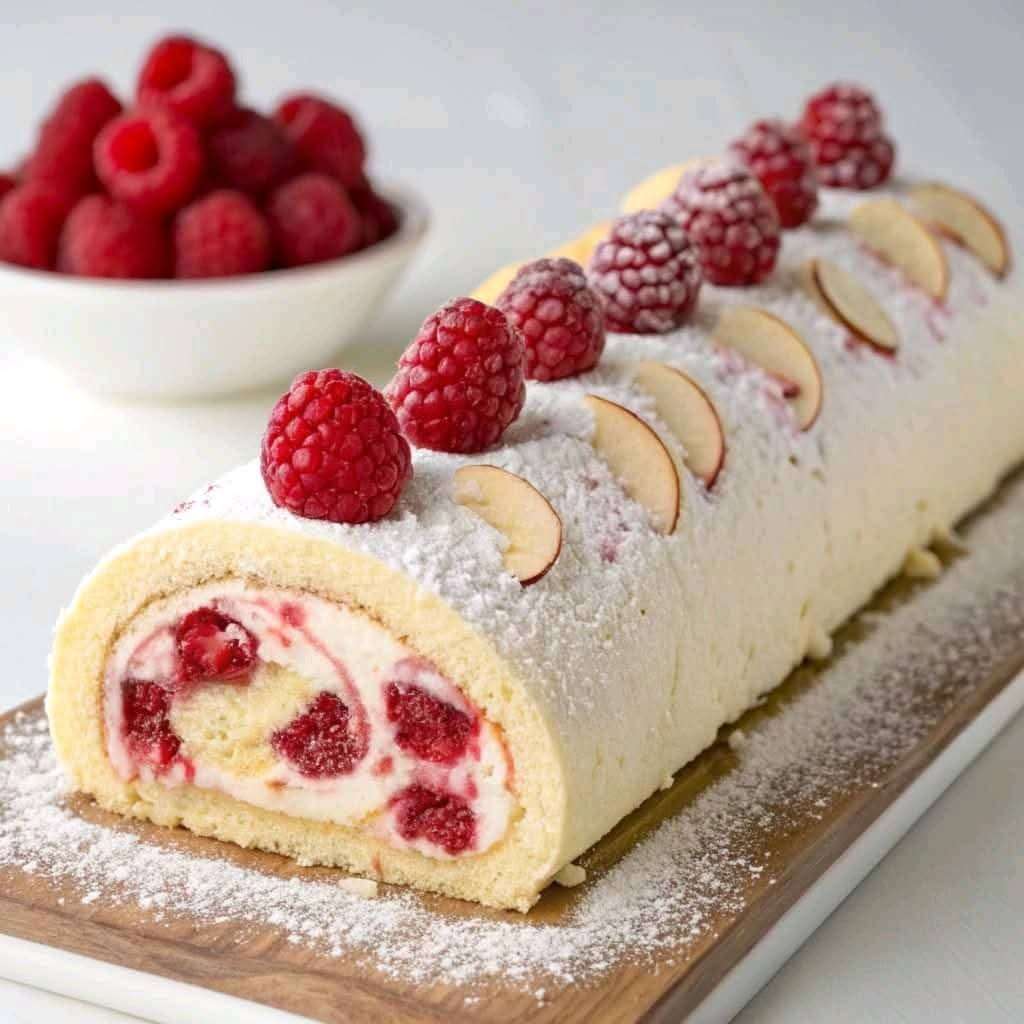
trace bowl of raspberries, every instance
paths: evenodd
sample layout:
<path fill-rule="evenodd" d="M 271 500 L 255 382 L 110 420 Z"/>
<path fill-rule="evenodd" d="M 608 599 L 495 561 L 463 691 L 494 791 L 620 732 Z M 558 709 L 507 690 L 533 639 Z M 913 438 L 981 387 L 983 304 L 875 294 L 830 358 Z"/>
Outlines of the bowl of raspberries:
<path fill-rule="evenodd" d="M 352 115 L 334 100 L 307 91 L 285 96 L 266 114 L 244 105 L 230 59 L 214 46 L 179 34 L 158 41 L 145 57 L 131 98 L 118 98 L 99 77 L 74 82 L 61 93 L 37 132 L 32 151 L 15 171 L 0 174 L 0 297 L 10 338 L 52 359 L 89 389 L 106 394 L 182 398 L 217 395 L 269 386 L 309 365 L 323 364 L 356 335 L 411 258 L 426 229 L 426 209 L 412 189 L 379 185 L 368 176 L 366 140 Z"/>

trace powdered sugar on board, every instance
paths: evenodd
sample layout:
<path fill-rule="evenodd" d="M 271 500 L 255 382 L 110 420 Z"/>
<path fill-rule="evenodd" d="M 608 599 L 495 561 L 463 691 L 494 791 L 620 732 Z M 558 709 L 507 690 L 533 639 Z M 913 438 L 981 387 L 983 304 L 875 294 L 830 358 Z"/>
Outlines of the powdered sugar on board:
<path fill-rule="evenodd" d="M 720 744 L 698 762 L 716 780 L 695 790 L 698 770 L 685 768 L 673 789 L 651 799 L 684 806 L 658 826 L 651 806 L 631 818 L 583 859 L 591 877 L 569 897 L 566 910 L 544 914 L 544 903 L 529 917 L 459 908 L 450 914 L 412 893 L 388 890 L 375 899 L 356 895 L 343 884 L 254 870 L 227 859 L 184 852 L 153 827 L 108 827 L 83 819 L 64 803 L 62 784 L 41 714 L 17 716 L 0 739 L 0 869 L 52 879 L 91 910 L 111 903 L 137 908 L 139 927 L 152 929 L 183 916 L 202 924 L 229 924 L 238 943 L 255 928 L 269 928 L 328 962 L 345 956 L 395 979 L 463 985 L 470 1005 L 484 985 L 499 983 L 551 999 L 561 986 L 592 981 L 627 958 L 664 963 L 685 959 L 737 919 L 753 898 L 785 873 L 786 838 L 812 829 L 846 798 L 882 784 L 895 766 L 996 669 L 1019 650 L 1024 624 L 1024 552 L 1018 542 L 1024 527 L 1024 478 L 1017 478 L 968 531 L 969 554 L 958 557 L 936 583 L 916 585 L 912 599 L 864 612 L 845 636 L 833 661 L 811 680 L 794 679 L 738 724 L 744 742 Z M 634 831 L 647 837 L 608 871 L 600 868 Z"/>

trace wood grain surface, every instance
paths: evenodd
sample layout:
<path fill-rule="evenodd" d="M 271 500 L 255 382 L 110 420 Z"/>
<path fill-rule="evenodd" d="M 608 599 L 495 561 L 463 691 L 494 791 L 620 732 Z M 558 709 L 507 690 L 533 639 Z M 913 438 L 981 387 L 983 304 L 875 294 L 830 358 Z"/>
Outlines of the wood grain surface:
<path fill-rule="evenodd" d="M 962 671 L 928 690 L 933 712 L 935 693 L 942 694 L 942 712 L 923 732 L 919 741 L 869 783 L 856 779 L 786 833 L 750 836 L 754 854 L 771 854 L 775 878 L 751 874 L 741 910 L 723 908 L 704 938 L 682 941 L 655 964 L 624 961 L 587 985 L 550 988 L 544 1004 L 519 988 L 494 985 L 473 992 L 480 997 L 469 1005 L 461 988 L 438 984 L 410 984 L 380 975 L 346 957 L 328 957 L 287 941 L 287 933 L 280 929 L 170 915 L 159 921 L 139 905 L 84 903 L 69 881 L 47 878 L 0 864 L 0 932 L 275 1006 L 325 1022 L 466 1022 L 674 1022 L 694 1008 L 843 852 L 943 750 L 1024 665 L 1024 637 L 994 621 L 992 647 L 1004 653 L 990 672 L 964 686 Z M 679 773 L 672 788 L 655 794 L 582 858 L 590 873 L 589 885 L 662 822 L 730 772 L 738 762 L 735 754 L 722 739 Z M 79 797 L 71 798 L 74 812 L 110 828 L 135 832 L 146 842 L 171 846 L 202 856 L 225 858 L 258 871 L 315 879 L 335 877 L 328 869 L 308 869 L 273 855 L 231 847 L 184 832 L 120 820 Z M 786 713 L 787 704 L 817 683 L 830 666 L 803 666 L 738 725 L 753 731 L 764 718 Z M 552 886 L 529 916 L 531 920 L 557 923 L 581 893 Z M 423 903 L 440 913 L 520 920 L 520 916 L 426 895 Z M 921 585 L 898 581 L 881 593 L 871 607 L 876 613 L 910 600 Z M 835 659 L 862 640 L 878 616 L 856 619 L 837 636 Z M 40 698 L 18 709 L 32 716 L 44 715 Z M 1019 474 L 1013 490 L 1024 496 Z M 0 728 L 15 715 L 14 711 L 0 719 Z M 7 754 L 0 736 L 0 760 Z"/>

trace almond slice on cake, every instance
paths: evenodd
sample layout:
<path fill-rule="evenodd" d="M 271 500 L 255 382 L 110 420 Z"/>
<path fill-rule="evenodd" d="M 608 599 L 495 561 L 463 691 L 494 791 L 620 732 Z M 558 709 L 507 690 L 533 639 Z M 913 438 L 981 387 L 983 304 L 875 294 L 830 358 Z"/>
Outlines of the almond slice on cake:
<path fill-rule="evenodd" d="M 836 264 L 822 259 L 813 259 L 806 268 L 806 279 L 813 296 L 831 317 L 847 329 L 857 338 L 886 353 L 895 352 L 899 345 L 898 331 L 889 316 L 867 288 L 854 276 Z"/>
<path fill-rule="evenodd" d="M 548 572 L 558 558 L 562 542 L 562 526 L 560 518 L 546 498 L 531 484 L 521 477 L 498 467 L 486 465 L 461 466 L 454 474 L 454 497 L 456 502 L 473 512 L 504 536 L 508 544 L 503 553 L 504 565 L 524 586 L 537 582 Z"/>
<path fill-rule="evenodd" d="M 945 184 L 935 182 L 921 184 L 912 188 L 910 194 L 912 203 L 921 216 L 939 230 L 970 251 L 997 277 L 1003 277 L 1008 271 L 1012 261 L 1009 242 L 1001 223 L 979 200 L 960 190 Z"/>
<path fill-rule="evenodd" d="M 949 280 L 949 268 L 944 251 L 936 238 L 920 220 L 892 198 L 870 200 L 858 206 L 850 216 L 848 223 L 851 231 L 882 259 L 903 272 L 907 279 L 934 299 L 943 300 L 947 292 Z"/>
<path fill-rule="evenodd" d="M 619 404 L 595 395 L 586 395 L 584 401 L 594 417 L 595 429 L 592 442 L 599 455 L 605 460 L 629 496 L 647 509 L 657 530 L 665 534 L 672 533 L 679 518 L 681 494 L 678 474 L 671 456 L 656 432 L 639 416 Z"/>
<path fill-rule="evenodd" d="M 671 365 L 654 361 L 642 361 L 635 365 L 634 382 L 654 399 L 659 416 L 680 440 L 685 451 L 685 465 L 709 487 L 713 485 L 724 462 L 726 446 L 719 416 L 714 406 L 703 389 L 684 372 Z"/>
<path fill-rule="evenodd" d="M 785 388 L 786 396 L 792 407 L 801 430 L 808 430 L 814 423 L 821 409 L 823 386 L 819 367 L 810 349 L 793 327 L 772 313 L 759 308 L 734 306 L 726 308 L 720 315 L 714 331 L 714 338 L 719 344 L 736 351 L 750 362 L 789 385 Z"/>

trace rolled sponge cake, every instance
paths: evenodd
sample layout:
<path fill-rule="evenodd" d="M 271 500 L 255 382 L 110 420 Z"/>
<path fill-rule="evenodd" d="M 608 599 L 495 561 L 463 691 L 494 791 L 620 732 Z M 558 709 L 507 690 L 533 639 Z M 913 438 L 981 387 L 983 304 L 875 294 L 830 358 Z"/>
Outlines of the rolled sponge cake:
<path fill-rule="evenodd" d="M 1019 299 L 965 251 L 943 241 L 951 280 L 946 300 L 936 304 L 838 227 L 852 200 L 830 194 L 816 224 L 787 235 L 780 267 L 766 286 L 732 291 L 705 286 L 695 322 L 661 337 L 611 336 L 599 367 L 578 379 L 530 386 L 526 407 L 499 447 L 472 458 L 418 451 L 413 477 L 392 517 L 372 525 L 346 526 L 301 519 L 272 505 L 254 462 L 229 473 L 144 534 L 110 554 L 83 583 L 57 626 L 47 706 L 56 749 L 73 785 L 111 810 L 296 858 L 496 906 L 527 910 L 556 873 L 607 832 L 811 652 L 827 650 L 828 636 L 905 563 L 984 499 L 1024 454 L 1024 346 Z M 562 551 L 544 578 L 526 587 L 503 568 L 503 536 L 453 499 L 453 473 L 468 462 L 499 466 L 533 483 L 562 519 Z M 680 522 L 666 537 L 625 491 L 592 443 L 595 427 L 585 394 L 605 397 L 633 411 L 657 431 L 678 467 L 682 492 Z M 183 622 L 201 609 L 214 609 L 242 653 L 258 652 L 251 674 L 182 689 L 165 709 L 163 734 L 142 737 L 164 759 L 156 769 L 124 738 L 130 699 L 144 703 L 145 683 L 172 672 Z M 778 381 L 710 340 L 717 317 L 730 305 L 759 306 L 788 322 L 810 347 L 823 379 L 823 404 L 816 423 L 801 432 Z M 717 410 L 727 444 L 724 466 L 710 489 L 685 470 L 686 453 L 633 377 L 639 359 L 679 367 L 701 386 Z M 804 292 L 799 269 L 811 258 L 828 259 L 856 276 L 882 304 L 901 338 L 895 359 L 858 342 Z M 308 738 L 320 727 L 334 738 L 310 752 Z"/>

